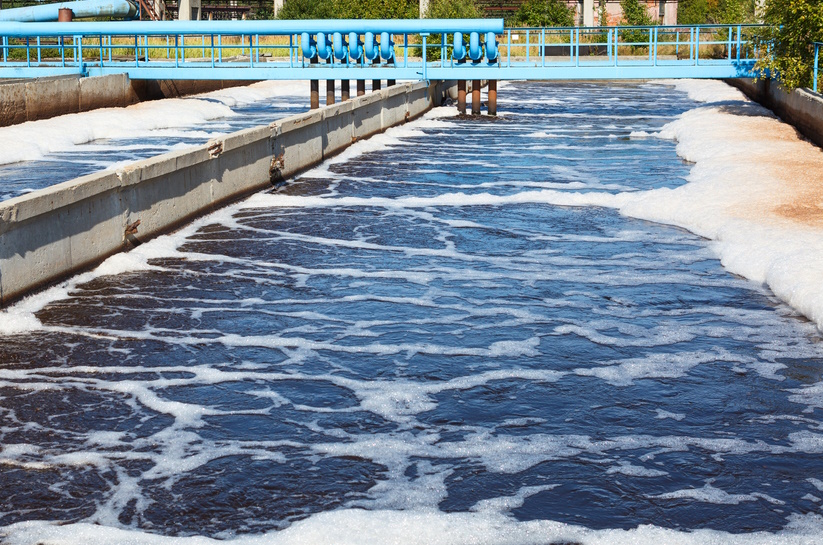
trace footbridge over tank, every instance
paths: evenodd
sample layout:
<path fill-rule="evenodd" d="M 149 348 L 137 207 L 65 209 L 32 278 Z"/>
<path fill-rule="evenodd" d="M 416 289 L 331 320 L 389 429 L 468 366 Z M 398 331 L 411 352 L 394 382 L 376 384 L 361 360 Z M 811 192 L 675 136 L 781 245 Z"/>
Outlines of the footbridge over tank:
<path fill-rule="evenodd" d="M 754 39 L 759 27 L 755 25 L 537 28 L 504 28 L 502 19 L 424 20 L 205 21 L 32 23 L 0 22 L 1 45 L 0 78 L 26 78 L 73 74 L 94 76 L 125 72 L 131 79 L 312 80 L 494 80 L 728 78 L 752 76 L 759 49 Z"/>

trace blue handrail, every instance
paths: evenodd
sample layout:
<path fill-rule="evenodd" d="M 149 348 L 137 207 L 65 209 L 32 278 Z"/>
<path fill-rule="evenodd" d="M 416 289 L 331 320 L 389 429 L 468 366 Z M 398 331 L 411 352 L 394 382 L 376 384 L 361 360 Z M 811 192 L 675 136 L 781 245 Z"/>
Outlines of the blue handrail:
<path fill-rule="evenodd" d="M 818 91 L 818 78 L 819 56 L 819 51 L 821 46 L 823 46 L 823 43 L 819 42 L 814 42 L 814 57 L 813 80 L 813 91 L 816 92 Z"/>
<path fill-rule="evenodd" d="M 371 32 L 377 34 L 384 32 L 395 34 L 413 33 L 478 32 L 503 33 L 503 19 L 425 19 L 393 20 L 338 19 L 334 20 L 271 20 L 249 21 L 150 21 L 72 22 L 69 34 L 90 36 L 113 35 L 134 35 L 163 36 L 170 35 L 289 35 L 305 33 L 331 35 L 336 32 L 347 33 L 355 30 L 360 33 Z M 65 23 L 26 23 L 1 22 L 0 27 L 0 36 L 15 37 L 38 36 L 59 36 L 68 34 Z"/>
<path fill-rule="evenodd" d="M 64 74 L 101 75 L 126 72 L 132 79 L 397 79 L 629 79 L 695 77 L 700 78 L 752 77 L 758 54 L 755 38 L 759 25 L 729 25 L 531 28 L 503 28 L 503 20 L 423 20 L 202 21 L 37 23 L 0 23 L 0 77 L 36 77 Z"/>

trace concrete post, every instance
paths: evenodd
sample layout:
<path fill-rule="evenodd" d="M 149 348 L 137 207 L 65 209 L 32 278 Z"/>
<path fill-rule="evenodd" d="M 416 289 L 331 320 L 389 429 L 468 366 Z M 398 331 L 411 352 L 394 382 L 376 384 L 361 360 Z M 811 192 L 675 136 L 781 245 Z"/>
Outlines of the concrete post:
<path fill-rule="evenodd" d="M 429 0 L 419 0 L 419 18 L 421 19 L 425 18 L 428 8 L 429 4 Z"/>
<path fill-rule="evenodd" d="M 365 95 L 365 80 L 357 80 L 356 85 L 357 91 L 357 96 L 361 96 Z"/>
<path fill-rule="evenodd" d="M 284 0 L 274 0 L 273 3 L 273 16 L 276 18 L 281 9 L 283 8 L 284 4 Z"/>
<path fill-rule="evenodd" d="M 497 116 L 497 80 L 489 80 L 488 85 L 488 105 L 487 103 L 488 114 L 492 116 Z"/>
<path fill-rule="evenodd" d="M 462 115 L 466 115 L 466 80 L 458 80 L 457 84 L 458 90 L 458 113 Z"/>
<path fill-rule="evenodd" d="M 595 13 L 594 0 L 583 0 L 582 13 L 583 26 L 589 27 L 594 26 L 594 17 Z"/>
<path fill-rule="evenodd" d="M 178 20 L 199 20 L 201 17 L 201 0 L 180 0 L 178 6 Z"/>
<path fill-rule="evenodd" d="M 481 111 L 481 102 L 480 95 L 481 85 L 480 80 L 472 80 L 472 115 L 480 115 Z"/>
<path fill-rule="evenodd" d="M 350 80 L 346 79 L 341 81 L 341 101 L 345 102 L 350 99 Z"/>

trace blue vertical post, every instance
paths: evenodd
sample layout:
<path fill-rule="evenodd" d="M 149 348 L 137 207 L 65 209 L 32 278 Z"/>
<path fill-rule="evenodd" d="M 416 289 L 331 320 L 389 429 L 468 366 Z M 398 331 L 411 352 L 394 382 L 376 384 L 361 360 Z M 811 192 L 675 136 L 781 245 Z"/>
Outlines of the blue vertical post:
<path fill-rule="evenodd" d="M 445 66 L 446 54 L 446 36 L 448 36 L 444 33 L 442 34 L 441 35 L 441 66 Z"/>
<path fill-rule="evenodd" d="M 653 30 L 654 35 L 654 39 L 653 42 L 654 46 L 653 65 L 657 67 L 658 47 L 659 35 L 657 26 Z"/>
<path fill-rule="evenodd" d="M 813 91 L 817 93 L 818 86 L 817 88 L 818 75 L 819 57 L 819 53 L 820 43 L 815 43 L 814 65 L 813 80 Z"/>
<path fill-rule="evenodd" d="M 575 46 L 574 44 L 575 50 L 575 66 L 579 66 L 579 52 L 581 37 L 580 30 L 578 26 L 574 31 L 575 35 Z"/>
<path fill-rule="evenodd" d="M 526 33 L 526 60 L 527 66 L 529 62 L 530 50 L 530 32 L 527 28 Z"/>
<path fill-rule="evenodd" d="M 507 42 L 506 46 L 507 56 L 507 66 L 510 67 L 511 65 L 511 46 L 512 42 L 511 35 L 511 29 L 510 27 L 507 31 Z"/>
<path fill-rule="evenodd" d="M 675 34 L 676 38 L 675 49 L 676 54 L 675 56 L 675 60 L 679 60 L 679 29 L 675 29 Z"/>
<path fill-rule="evenodd" d="M 740 25 L 738 25 L 737 28 L 736 51 L 736 61 L 739 62 L 741 58 L 741 49 L 742 45 L 741 34 L 741 30 L 742 30 Z"/>

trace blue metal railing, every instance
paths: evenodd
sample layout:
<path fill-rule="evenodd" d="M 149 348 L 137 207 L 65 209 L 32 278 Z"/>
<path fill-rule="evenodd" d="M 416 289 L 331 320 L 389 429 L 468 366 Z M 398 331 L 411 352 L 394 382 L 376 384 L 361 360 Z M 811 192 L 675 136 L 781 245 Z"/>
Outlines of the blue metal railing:
<path fill-rule="evenodd" d="M 503 28 L 503 19 L 425 20 L 197 21 L 149 22 L 0 23 L 1 46 L 0 77 L 29 77 L 73 73 L 96 75 L 125 72 L 135 79 L 431 79 L 584 79 L 702 77 L 739 77 L 752 75 L 759 52 L 754 38 L 759 25 L 656 26 L 645 27 Z"/>
<path fill-rule="evenodd" d="M 814 42 L 814 56 L 813 79 L 813 91 L 816 92 L 818 91 L 818 78 L 819 56 L 819 52 L 822 45 L 823 47 L 823 43 L 819 42 Z"/>

